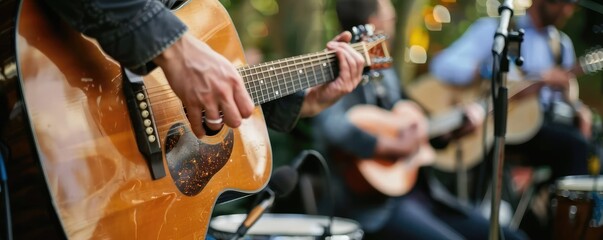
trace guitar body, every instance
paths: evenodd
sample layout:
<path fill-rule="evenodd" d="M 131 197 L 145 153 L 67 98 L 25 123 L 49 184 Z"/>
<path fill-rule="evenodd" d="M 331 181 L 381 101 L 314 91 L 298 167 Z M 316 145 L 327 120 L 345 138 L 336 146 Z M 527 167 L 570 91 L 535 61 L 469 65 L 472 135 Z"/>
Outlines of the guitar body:
<path fill-rule="evenodd" d="M 243 121 L 239 129 L 224 128 L 214 135 L 197 139 L 191 132 L 182 106 L 159 69 L 144 77 L 162 154 L 162 164 L 167 176 L 153 179 L 147 160 L 138 149 L 134 129 L 123 92 L 122 73 L 119 66 L 101 51 L 95 42 L 74 31 L 36 1 L 24 0 L 21 4 L 16 25 L 16 51 L 10 50 L 15 56 L 19 75 L 10 81 L 7 107 L 11 118 L 2 130 L 2 140 L 8 142 L 13 156 L 7 160 L 16 238 L 36 239 L 41 238 L 66 237 L 74 239 L 180 239 L 185 238 L 204 239 L 214 204 L 219 201 L 219 196 L 229 190 L 245 193 L 257 192 L 265 186 L 272 170 L 270 143 L 261 109 L 257 106 L 252 117 Z M 192 0 L 174 13 L 188 25 L 191 32 L 236 65 L 245 65 L 245 60 L 239 39 L 228 14 L 217 0 Z"/>
<path fill-rule="evenodd" d="M 540 106 L 538 94 L 541 84 L 535 82 L 521 81 L 508 81 L 509 95 L 505 141 L 509 144 L 520 144 L 532 138 L 540 128 L 544 119 Z M 485 99 L 484 88 L 478 84 L 474 84 L 467 87 L 458 87 L 445 84 L 431 75 L 425 75 L 417 80 L 417 82 L 409 86 L 409 93 L 412 99 L 416 101 L 434 116 L 445 114 L 454 108 Z M 488 118 L 485 124 L 471 133 L 453 141 L 442 149 L 436 149 L 436 157 L 433 166 L 440 170 L 454 172 L 459 167 L 458 162 L 460 160 L 461 168 L 466 169 L 473 167 L 481 161 L 484 155 L 483 150 L 484 141 L 483 134 L 486 130 L 486 149 L 491 149 L 493 142 L 493 119 L 492 114 L 488 114 Z M 456 158 L 459 148 L 461 152 L 460 159 Z M 488 102 L 491 102 L 491 97 L 487 96 Z"/>
<path fill-rule="evenodd" d="M 396 160 L 384 159 L 360 159 L 338 151 L 335 158 L 338 163 L 342 165 L 345 180 L 351 189 L 357 193 L 364 195 L 375 195 L 400 196 L 405 194 L 410 191 L 416 182 L 419 168 L 432 162 L 434 155 L 433 149 L 430 146 L 426 136 L 423 136 L 421 146 L 416 153 L 409 157 Z M 397 138 L 398 133 L 407 129 L 413 124 L 418 123 L 419 132 L 427 133 L 426 124 L 422 126 L 425 122 L 421 112 L 413 103 L 401 101 L 397 103 L 391 111 L 386 110 L 373 105 L 359 105 L 352 108 L 347 112 L 347 116 L 353 124 L 368 133 L 377 136 L 387 136 L 393 138 Z"/>

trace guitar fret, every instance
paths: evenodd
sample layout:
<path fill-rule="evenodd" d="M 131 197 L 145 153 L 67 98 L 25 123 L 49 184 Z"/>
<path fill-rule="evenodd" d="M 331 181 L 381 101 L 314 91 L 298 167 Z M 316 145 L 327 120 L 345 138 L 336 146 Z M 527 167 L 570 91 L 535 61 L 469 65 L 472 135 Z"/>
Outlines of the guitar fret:
<path fill-rule="evenodd" d="M 288 87 L 289 81 L 284 77 L 286 73 L 286 72 L 281 71 L 281 73 L 283 76 L 283 81 L 278 81 L 279 83 L 279 85 L 284 85 L 284 89 L 282 93 L 283 96 L 288 95 L 289 93 Z M 282 64 L 283 63 L 279 64 L 279 68 L 283 69 L 282 68 Z"/>
<path fill-rule="evenodd" d="M 328 58 L 327 61 L 327 63 L 329 71 L 330 71 L 330 75 L 331 79 L 334 79 L 335 77 L 333 72 L 333 68 L 331 64 L 331 62 Z"/>
<path fill-rule="evenodd" d="M 260 101 L 261 93 L 261 87 L 259 84 L 259 82 L 254 79 L 253 76 L 252 70 L 249 67 L 247 73 L 249 75 L 252 83 L 253 83 L 254 89 L 255 101 Z"/>
<path fill-rule="evenodd" d="M 314 62 L 311 66 L 312 73 L 314 77 L 314 83 L 311 85 L 318 85 L 318 75 L 317 75 L 315 70 L 316 64 L 316 62 Z M 318 61 L 317 61 L 318 63 L 320 62 Z"/>
<path fill-rule="evenodd" d="M 260 101 L 264 102 L 265 100 L 265 96 L 264 92 L 266 88 L 265 86 L 268 85 L 265 83 L 267 82 L 262 79 L 258 77 L 257 72 L 257 68 L 253 68 L 252 75 L 251 73 L 253 80 L 254 78 L 256 82 L 259 87 L 259 93 Z"/>
<path fill-rule="evenodd" d="M 322 68 L 324 61 L 325 55 L 323 54 L 318 54 L 316 63 L 313 67 L 314 72 L 317 67 L 319 71 L 320 69 L 320 75 L 321 77 L 320 80 L 317 74 L 315 85 L 320 83 L 322 82 L 326 82 L 327 78 L 325 77 L 324 72 Z"/>
<path fill-rule="evenodd" d="M 266 78 L 265 76 L 266 81 L 270 81 L 272 83 L 277 82 L 278 84 L 278 78 L 277 78 L 269 73 L 271 72 L 273 68 L 270 64 L 270 67 L 269 65 L 265 65 L 264 68 L 264 72 L 267 72 L 268 74 Z"/>
<path fill-rule="evenodd" d="M 307 74 L 308 70 L 306 68 L 302 68 L 304 69 L 300 71 L 304 72 L 303 73 L 305 77 L 305 85 L 303 85 L 304 90 L 305 89 L 309 87 L 310 86 L 311 86 L 310 82 L 309 82 L 310 80 Z"/>
<path fill-rule="evenodd" d="M 270 90 L 267 96 L 268 101 L 270 101 L 277 98 L 278 94 L 280 93 L 280 89 L 278 85 L 279 80 L 276 78 L 274 79 L 270 79 L 271 91 Z"/>
<path fill-rule="evenodd" d="M 293 74 L 293 71 L 296 69 L 291 70 L 291 59 L 288 59 L 287 62 L 287 72 L 289 75 L 289 79 L 287 80 L 292 81 L 290 82 L 294 84 L 292 85 L 295 86 L 295 83 L 292 82 L 296 79 L 294 78 Z"/>
<path fill-rule="evenodd" d="M 274 91 L 271 89 L 273 89 L 272 84 L 273 86 L 273 80 L 269 78 L 266 78 L 262 77 L 261 80 L 262 78 L 261 82 L 262 82 L 264 87 L 262 89 L 262 98 L 263 96 L 262 102 L 266 102 L 270 93 L 270 92 Z M 261 69 L 262 68 L 262 64 L 256 66 Z"/>
<path fill-rule="evenodd" d="M 304 74 L 305 70 L 304 68 L 299 65 L 301 64 L 296 64 L 296 68 L 295 72 L 297 79 L 298 86 L 297 84 L 296 87 L 296 88 L 300 89 L 304 89 L 305 87 L 304 78 Z"/>
<path fill-rule="evenodd" d="M 274 80 L 272 81 L 279 82 L 279 80 L 278 76 L 284 75 L 283 74 L 282 66 L 282 62 L 283 61 L 279 60 L 277 61 L 278 65 L 277 70 L 276 68 L 275 73 Z"/>
<path fill-rule="evenodd" d="M 257 66 L 259 70 L 259 72 L 257 74 L 258 78 L 261 79 L 262 82 L 264 82 L 272 84 L 272 80 L 271 82 L 269 78 L 268 80 L 264 75 L 263 67 L 263 63 L 262 63 Z"/>
<path fill-rule="evenodd" d="M 276 83 L 276 91 L 272 93 L 273 97 L 272 99 L 281 98 L 279 97 L 283 96 L 283 91 L 279 83 L 280 82 L 276 77 L 272 79 L 271 77 L 271 82 Z"/>
<path fill-rule="evenodd" d="M 244 68 L 242 68 L 239 72 L 243 77 L 244 82 L 245 86 L 249 93 L 251 98 L 254 103 L 256 102 L 257 98 L 254 87 L 254 82 L 250 80 L 250 79 L 246 77 L 248 73 L 247 70 L 249 69 L 246 67 Z"/>

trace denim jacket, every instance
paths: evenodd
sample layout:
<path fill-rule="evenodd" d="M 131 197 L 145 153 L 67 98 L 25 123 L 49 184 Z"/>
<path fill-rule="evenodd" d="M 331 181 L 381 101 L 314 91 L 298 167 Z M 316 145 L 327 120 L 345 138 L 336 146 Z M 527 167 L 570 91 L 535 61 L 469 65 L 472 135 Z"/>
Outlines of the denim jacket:
<path fill-rule="evenodd" d="M 174 4 L 172 0 L 47 0 L 47 4 L 69 24 L 82 33 L 97 40 L 104 52 L 110 56 L 132 72 L 143 75 L 148 73 L 156 67 L 152 60 L 182 36 L 187 30 L 187 26 L 176 17 L 163 3 Z M 305 94 L 300 92 L 262 105 L 268 127 L 281 131 L 290 131 L 297 122 Z"/>

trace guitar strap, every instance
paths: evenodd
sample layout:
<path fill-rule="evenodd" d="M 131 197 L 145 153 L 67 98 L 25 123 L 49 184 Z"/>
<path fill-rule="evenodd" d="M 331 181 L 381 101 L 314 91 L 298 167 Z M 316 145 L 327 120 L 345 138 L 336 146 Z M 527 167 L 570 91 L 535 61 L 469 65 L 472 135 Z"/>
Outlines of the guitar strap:
<path fill-rule="evenodd" d="M 569 125 L 573 125 L 575 121 L 576 111 L 573 105 L 567 101 L 564 96 L 564 93 L 558 90 L 553 90 L 549 100 L 550 105 L 548 111 L 549 119 L 554 122 Z M 552 27 L 548 29 L 548 40 L 547 42 L 551 51 L 552 57 L 554 58 L 556 66 L 561 66 L 563 59 L 563 54 L 561 40 L 561 34 L 557 28 Z"/>
<path fill-rule="evenodd" d="M 575 114 L 575 110 L 573 106 L 565 100 L 564 94 L 560 91 L 551 89 L 550 97 L 548 100 L 548 107 L 545 112 L 545 118 L 550 121 L 570 125 L 574 124 Z M 554 60 L 556 66 L 562 66 L 563 54 L 561 40 L 561 34 L 558 29 L 554 27 L 547 28 L 547 43 L 550 50 L 551 56 Z M 516 29 L 517 24 L 516 23 L 517 18 L 513 18 L 509 25 L 510 29 Z M 518 71 L 522 78 L 526 76 L 525 71 L 520 67 L 513 65 Z M 510 46 L 510 52 L 513 48 L 517 48 L 520 46 L 515 44 Z"/>
<path fill-rule="evenodd" d="M 554 59 L 557 66 L 561 66 L 563 58 L 562 57 L 562 53 L 561 48 L 562 50 L 561 39 L 560 41 L 561 36 L 559 31 L 558 29 L 553 27 L 554 28 L 549 28 L 548 35 L 548 44 Z"/>

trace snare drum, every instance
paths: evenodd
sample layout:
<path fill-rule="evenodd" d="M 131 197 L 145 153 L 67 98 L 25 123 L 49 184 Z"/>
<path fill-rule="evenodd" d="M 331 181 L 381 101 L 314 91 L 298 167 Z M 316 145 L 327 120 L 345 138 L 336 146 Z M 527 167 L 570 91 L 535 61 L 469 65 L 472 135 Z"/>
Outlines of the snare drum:
<path fill-rule="evenodd" d="M 557 181 L 557 185 L 556 196 L 552 203 L 554 215 L 554 239 L 603 239 L 603 226 L 591 222 L 594 204 L 592 193 L 596 186 L 596 191 L 599 197 L 603 197 L 603 177 L 599 177 L 596 181 L 592 176 L 568 176 Z"/>
<path fill-rule="evenodd" d="M 309 239 L 313 240 L 323 235 L 324 227 L 328 224 L 329 218 L 325 216 L 316 216 L 296 214 L 263 214 L 260 218 L 249 230 L 245 239 L 259 240 L 272 239 L 293 239 L 298 240 Z M 217 239 L 230 239 L 246 216 L 245 214 L 235 214 L 231 215 L 225 215 L 214 217 L 210 222 L 208 232 L 209 235 Z M 360 228 L 358 223 L 352 220 L 335 217 L 333 220 L 331 231 L 333 240 L 338 239 L 361 240 L 364 233 Z"/>

